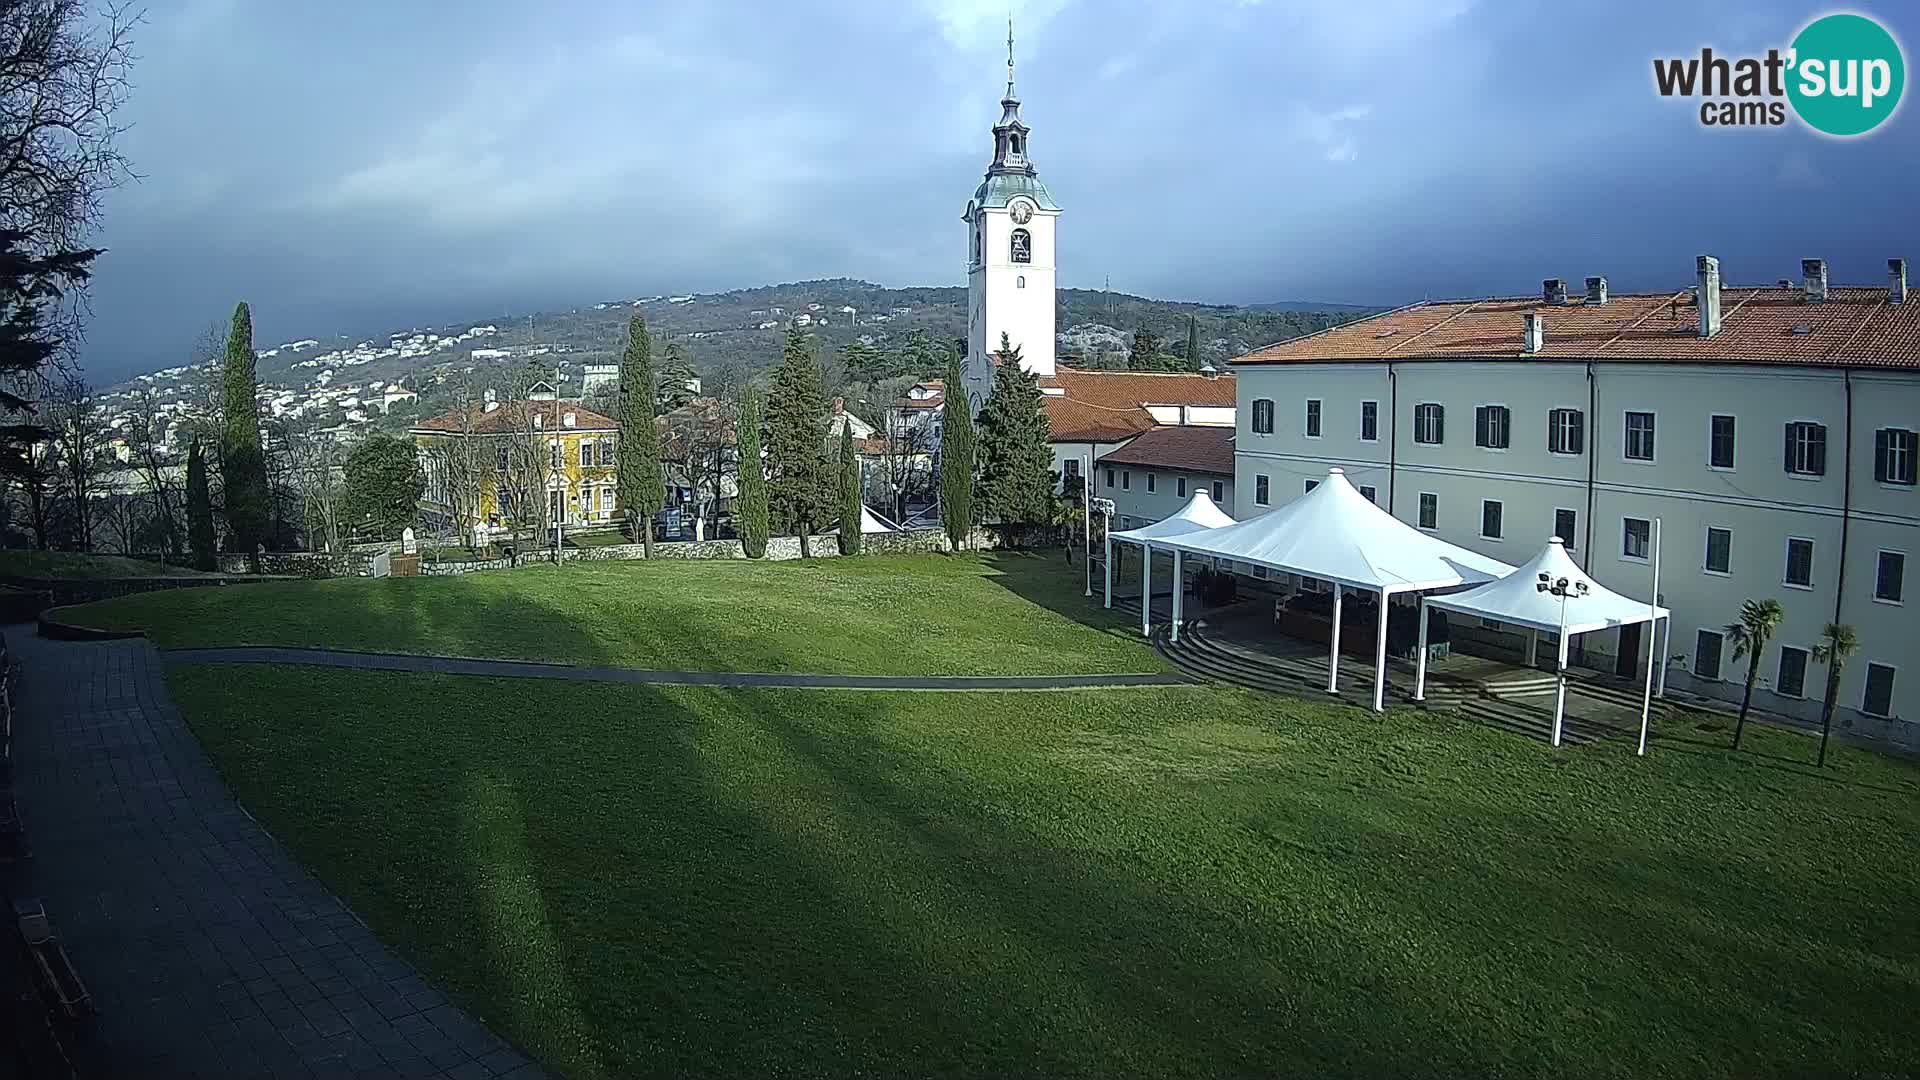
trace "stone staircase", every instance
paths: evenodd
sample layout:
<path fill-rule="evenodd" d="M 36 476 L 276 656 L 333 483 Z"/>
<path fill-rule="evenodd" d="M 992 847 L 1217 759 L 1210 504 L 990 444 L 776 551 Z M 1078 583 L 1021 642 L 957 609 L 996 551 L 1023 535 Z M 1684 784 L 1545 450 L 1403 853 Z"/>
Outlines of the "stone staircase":
<path fill-rule="evenodd" d="M 1338 694 L 1326 691 L 1327 655 L 1314 646 L 1264 648 L 1238 642 L 1216 632 L 1201 618 L 1183 626 L 1178 642 L 1172 641 L 1168 624 L 1156 625 L 1150 641 L 1157 652 L 1187 673 L 1207 680 L 1318 701 L 1335 700 L 1360 707 L 1370 707 L 1374 673 L 1370 662 L 1342 655 Z M 1480 684 L 1437 677 L 1430 671 L 1424 702 L 1410 701 L 1412 665 L 1390 660 L 1386 704 L 1456 712 L 1472 720 L 1543 741 L 1550 741 L 1555 678 L 1551 673 L 1518 671 Z M 1567 714 L 1563 721 L 1563 743 L 1581 745 L 1603 738 L 1633 737 L 1615 721 L 1582 716 L 1582 705 L 1590 712 L 1625 710 L 1638 715 L 1639 694 L 1592 678 L 1576 676 L 1569 679 Z M 1656 702 L 1656 718 L 1663 712 L 1662 703 Z"/>

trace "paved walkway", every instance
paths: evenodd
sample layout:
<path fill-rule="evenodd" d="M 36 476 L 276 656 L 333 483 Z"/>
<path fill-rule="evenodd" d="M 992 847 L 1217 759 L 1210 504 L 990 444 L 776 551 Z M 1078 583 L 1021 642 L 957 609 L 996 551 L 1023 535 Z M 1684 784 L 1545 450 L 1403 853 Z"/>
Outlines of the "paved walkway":
<path fill-rule="evenodd" d="M 40 640 L 27 625 L 5 629 L 22 669 L 15 728 L 13 784 L 33 854 L 6 873 L 13 896 L 40 896 L 99 1010 L 82 1058 L 89 1075 L 107 1077 L 536 1077 L 546 1075 L 431 988 L 409 964 L 393 955 L 233 800 L 168 698 L 157 651 L 145 640 L 75 643 Z"/>
<path fill-rule="evenodd" d="M 961 691 L 1058 690 L 1190 685 L 1193 680 L 1176 673 L 1148 673 L 1041 676 L 878 676 L 809 674 L 669 671 L 509 660 L 266 646 L 173 649 L 161 653 L 168 663 L 211 663 L 294 664 L 363 670 L 559 679 L 596 682 L 734 687 L 954 692 Z"/>

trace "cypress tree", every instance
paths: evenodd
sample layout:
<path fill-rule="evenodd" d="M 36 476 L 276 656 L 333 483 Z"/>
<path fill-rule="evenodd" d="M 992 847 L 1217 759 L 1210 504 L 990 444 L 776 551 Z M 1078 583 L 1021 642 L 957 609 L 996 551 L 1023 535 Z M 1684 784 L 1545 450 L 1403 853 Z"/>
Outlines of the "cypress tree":
<path fill-rule="evenodd" d="M 1055 481 L 1050 427 L 1044 411 L 1044 399 L 1036 376 L 1022 368 L 1020 351 L 1003 336 L 1000 352 L 1001 361 L 995 372 L 992 395 L 982 409 L 979 421 L 979 473 L 980 508 L 983 515 L 1009 525 L 1031 525 L 1051 521 Z"/>
<path fill-rule="evenodd" d="M 842 429 L 839 451 L 841 474 L 841 498 L 838 545 L 841 555 L 857 555 L 861 553 L 863 541 L 862 521 L 863 517 L 863 504 L 859 458 L 851 436 L 851 424 L 845 424 Z"/>
<path fill-rule="evenodd" d="M 829 519 L 835 499 L 832 470 L 826 454 L 826 408 L 819 366 L 803 334 L 796 328 L 789 332 L 781 365 L 777 370 L 768 410 L 769 507 L 775 529 L 798 534 L 803 559 L 811 556 L 809 536 Z"/>
<path fill-rule="evenodd" d="M 761 452 L 761 410 L 758 391 L 749 386 L 745 394 L 737 427 L 738 475 L 736 508 L 737 528 L 745 556 L 756 559 L 764 557 L 769 536 L 769 516 L 767 487 Z"/>
<path fill-rule="evenodd" d="M 976 440 L 963 371 L 957 355 L 950 355 L 945 376 L 940 455 L 940 484 L 942 521 L 952 549 L 958 552 L 966 546 L 974 519 L 973 494 Z"/>
<path fill-rule="evenodd" d="M 216 569 L 215 536 L 210 483 L 198 434 L 190 442 L 186 471 L 186 494 L 189 531 L 189 547 L 194 567 L 205 572 Z"/>
<path fill-rule="evenodd" d="M 269 493 L 256 404 L 257 360 L 252 343 L 250 308 L 244 301 L 235 308 L 225 354 L 223 381 L 223 407 L 222 470 L 225 511 L 228 521 L 230 547 L 251 556 L 268 533 Z"/>
<path fill-rule="evenodd" d="M 650 559 L 653 553 L 652 520 L 664 504 L 665 488 L 661 467 L 659 433 L 656 425 L 657 385 L 651 358 L 650 338 L 643 318 L 637 314 L 631 318 L 621 364 L 619 388 L 620 438 L 616 453 L 618 505 L 626 510 L 632 529 L 637 532 L 643 546 L 643 557 Z"/>
<path fill-rule="evenodd" d="M 1190 369 L 1199 370 L 1203 363 L 1196 317 L 1190 314 L 1188 321 L 1185 358 Z"/>

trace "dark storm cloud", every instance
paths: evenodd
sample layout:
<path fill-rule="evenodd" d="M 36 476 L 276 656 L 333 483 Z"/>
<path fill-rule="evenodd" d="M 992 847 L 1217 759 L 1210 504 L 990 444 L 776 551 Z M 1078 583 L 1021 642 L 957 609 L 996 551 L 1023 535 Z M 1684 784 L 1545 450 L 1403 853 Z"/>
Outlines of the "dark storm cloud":
<path fill-rule="evenodd" d="M 146 179 L 111 198 L 88 352 L 97 378 L 176 363 L 196 332 L 249 299 L 263 344 L 659 292 L 698 291 L 842 274 L 893 284 L 961 283 L 965 241 L 957 217 L 984 164 L 1003 75 L 1005 2 L 877 3 L 810 11 L 790 5 L 372 4 L 292 5 L 189 0 L 156 8 L 144 32 L 128 150 Z M 1061 284 L 1221 302 L 1302 299 L 1366 302 L 1532 289 L 1541 277 L 1606 272 L 1619 288 L 1683 285 L 1697 251 L 1720 253 L 1735 281 L 1773 280 L 1807 254 L 1830 258 L 1840 279 L 1877 280 L 1888 254 L 1917 255 L 1909 184 L 1920 158 L 1911 107 L 1874 138 L 1828 141 L 1801 130 L 1708 134 L 1684 105 L 1654 98 L 1651 57 L 1781 44 L 1820 7 L 1646 4 L 1644 8 L 1405 2 L 1300 7 L 1210 0 L 1157 4 L 1049 1 L 1016 5 L 1020 81 L 1037 164 L 1063 205 Z M 1899 6 L 1871 9 L 1911 41 L 1920 25 Z"/>

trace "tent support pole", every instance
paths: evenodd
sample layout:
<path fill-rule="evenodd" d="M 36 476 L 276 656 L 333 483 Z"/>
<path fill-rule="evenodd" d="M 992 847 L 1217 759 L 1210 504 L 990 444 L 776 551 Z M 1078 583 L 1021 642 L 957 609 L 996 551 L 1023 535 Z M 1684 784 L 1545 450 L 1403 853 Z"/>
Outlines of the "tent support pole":
<path fill-rule="evenodd" d="M 1565 622 L 1563 614 L 1558 645 L 1555 703 L 1551 736 L 1551 745 L 1558 748 L 1561 744 L 1567 679 L 1568 649 L 1569 636 L 1565 629 Z"/>
<path fill-rule="evenodd" d="M 1537 663 L 1538 631 L 1529 627 L 1525 658 L 1525 664 L 1530 669 L 1536 669 Z"/>
<path fill-rule="evenodd" d="M 1111 535 L 1103 537 L 1104 552 L 1103 565 L 1104 587 L 1104 607 L 1110 609 L 1112 605 L 1112 588 L 1113 568 L 1112 564 L 1113 550 Z"/>
<path fill-rule="evenodd" d="M 1151 545 L 1143 542 L 1142 601 L 1142 635 L 1150 637 L 1151 623 L 1151 572 L 1152 552 Z"/>
<path fill-rule="evenodd" d="M 1670 616 L 1659 621 L 1661 649 L 1659 665 L 1656 671 L 1655 697 L 1664 699 L 1665 694 L 1667 658 L 1671 655 L 1670 628 L 1671 620 Z"/>
<path fill-rule="evenodd" d="M 1429 642 L 1429 631 L 1428 627 L 1429 609 L 1426 599 L 1422 596 L 1419 605 L 1418 649 L 1416 663 L 1416 683 L 1413 698 L 1416 702 L 1424 701 L 1424 690 Z"/>
<path fill-rule="evenodd" d="M 1342 600 L 1343 586 L 1333 582 L 1334 594 L 1332 612 L 1332 625 L 1329 670 L 1328 693 L 1337 693 L 1338 685 L 1338 660 L 1340 645 L 1342 614 Z"/>
<path fill-rule="evenodd" d="M 1183 600 L 1184 588 L 1182 551 L 1176 547 L 1173 551 L 1173 583 L 1172 620 L 1170 634 L 1170 642 L 1178 643 L 1183 613 Z"/>
<path fill-rule="evenodd" d="M 1376 713 L 1384 711 L 1385 666 L 1390 592 L 1384 587 L 1380 590 L 1376 634 L 1376 649 L 1375 654 L 1376 668 L 1373 697 L 1373 709 Z"/>

